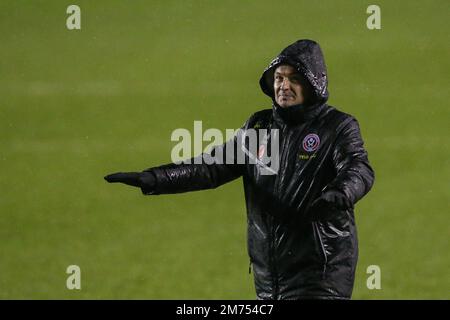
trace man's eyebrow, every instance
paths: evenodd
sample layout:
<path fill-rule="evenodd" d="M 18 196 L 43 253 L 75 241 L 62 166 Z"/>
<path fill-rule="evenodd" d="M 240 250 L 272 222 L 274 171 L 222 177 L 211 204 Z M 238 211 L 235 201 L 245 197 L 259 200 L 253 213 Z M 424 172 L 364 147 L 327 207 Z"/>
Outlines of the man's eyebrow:
<path fill-rule="evenodd" d="M 275 71 L 274 75 L 285 75 L 291 77 L 301 77 L 301 76 L 299 72 L 294 72 L 296 71 L 288 73 L 283 73 L 276 71 Z"/>
<path fill-rule="evenodd" d="M 276 75 L 285 75 L 289 76 L 294 73 L 280 72 L 276 71 L 275 74 Z"/>

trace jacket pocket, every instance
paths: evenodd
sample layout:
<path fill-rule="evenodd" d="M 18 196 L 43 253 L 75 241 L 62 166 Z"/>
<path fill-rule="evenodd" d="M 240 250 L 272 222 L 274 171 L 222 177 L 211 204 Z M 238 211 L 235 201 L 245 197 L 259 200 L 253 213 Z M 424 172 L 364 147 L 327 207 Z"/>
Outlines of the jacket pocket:
<path fill-rule="evenodd" d="M 319 243 L 325 256 L 325 262 L 328 266 L 341 263 L 345 260 L 352 256 L 353 252 L 351 222 L 348 218 L 348 214 L 343 210 L 335 219 L 324 221 L 319 221 L 315 222 L 315 227 L 318 234 Z"/>
<path fill-rule="evenodd" d="M 325 278 L 326 271 L 328 260 L 325 247 L 324 240 L 321 234 L 320 229 L 318 225 L 318 222 L 314 221 L 312 223 L 313 226 L 314 238 L 316 250 L 321 260 L 322 266 L 322 278 Z"/>

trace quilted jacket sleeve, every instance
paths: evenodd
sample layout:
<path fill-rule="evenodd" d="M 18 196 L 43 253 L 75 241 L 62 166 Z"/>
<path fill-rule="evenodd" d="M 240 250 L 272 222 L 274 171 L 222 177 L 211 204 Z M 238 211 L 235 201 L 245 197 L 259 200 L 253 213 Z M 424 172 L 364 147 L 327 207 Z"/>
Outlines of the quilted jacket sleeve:
<path fill-rule="evenodd" d="M 179 164 L 172 163 L 143 170 L 153 173 L 156 179 L 156 186 L 149 188 L 142 187 L 142 192 L 147 195 L 156 194 L 165 194 L 180 193 L 208 189 L 212 189 L 238 178 L 243 175 L 243 164 L 237 164 L 236 157 L 236 149 L 238 146 L 238 140 L 236 136 L 221 145 L 215 147 L 208 153 L 204 153 L 194 158 Z M 211 161 L 212 157 L 218 161 Z"/>
<path fill-rule="evenodd" d="M 365 149 L 358 122 L 353 117 L 344 128 L 340 131 L 335 144 L 335 148 L 333 152 L 333 161 L 337 174 L 335 178 L 325 189 L 336 189 L 344 192 L 349 199 L 354 204 L 364 196 L 371 188 L 374 182 L 374 172 L 369 163 L 368 155 Z"/>

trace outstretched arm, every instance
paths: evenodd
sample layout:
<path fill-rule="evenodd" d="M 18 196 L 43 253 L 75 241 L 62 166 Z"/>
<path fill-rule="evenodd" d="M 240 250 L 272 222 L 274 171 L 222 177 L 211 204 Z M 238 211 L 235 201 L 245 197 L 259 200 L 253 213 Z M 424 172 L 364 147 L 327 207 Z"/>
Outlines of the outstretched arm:
<path fill-rule="evenodd" d="M 177 193 L 208 189 L 212 189 L 231 181 L 241 176 L 243 170 L 243 166 L 236 163 L 234 157 L 227 162 L 227 158 L 232 154 L 236 154 L 237 138 L 235 137 L 224 144 L 216 147 L 209 153 L 204 153 L 197 157 L 192 159 L 187 163 L 175 164 L 173 163 L 157 167 L 150 168 L 144 171 L 154 173 L 157 182 L 153 191 L 148 192 L 142 191 L 146 194 L 162 194 Z M 213 157 L 216 161 L 210 164 L 206 163 Z M 233 148 L 234 152 L 229 151 Z"/>
<path fill-rule="evenodd" d="M 156 194 L 163 194 L 178 193 L 215 188 L 219 186 L 242 176 L 243 166 L 236 163 L 235 157 L 237 145 L 237 137 L 235 137 L 222 145 L 214 147 L 210 153 L 204 153 L 186 163 L 177 164 L 173 163 L 147 169 L 142 172 L 135 172 L 117 173 L 106 176 L 105 179 L 109 182 L 118 182 L 141 188 L 143 194 L 147 195 Z M 211 159 L 215 159 L 214 163 Z M 230 151 L 233 147 L 233 152 Z"/>

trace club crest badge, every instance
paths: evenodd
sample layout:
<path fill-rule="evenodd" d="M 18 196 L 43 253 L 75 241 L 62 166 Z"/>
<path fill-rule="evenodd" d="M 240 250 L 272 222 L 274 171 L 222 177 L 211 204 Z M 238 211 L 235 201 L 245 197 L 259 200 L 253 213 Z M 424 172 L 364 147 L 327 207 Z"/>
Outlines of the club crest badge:
<path fill-rule="evenodd" d="M 303 149 L 308 152 L 313 152 L 317 150 L 320 145 L 320 139 L 318 135 L 316 134 L 308 134 L 303 140 L 302 146 L 303 144 Z"/>

